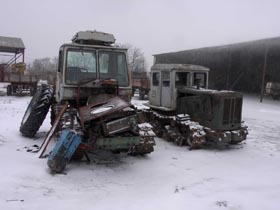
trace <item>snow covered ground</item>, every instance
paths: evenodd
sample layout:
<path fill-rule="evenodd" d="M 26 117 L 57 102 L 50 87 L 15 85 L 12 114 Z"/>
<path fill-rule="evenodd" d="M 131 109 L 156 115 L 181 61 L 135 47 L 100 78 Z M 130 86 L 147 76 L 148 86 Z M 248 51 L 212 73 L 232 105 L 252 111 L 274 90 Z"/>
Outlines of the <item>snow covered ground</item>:
<path fill-rule="evenodd" d="M 245 96 L 243 118 L 249 127 L 249 134 L 247 142 L 227 150 L 198 150 L 190 151 L 185 147 L 178 147 L 161 139 L 156 139 L 155 152 L 145 157 L 133 157 L 122 155 L 105 155 L 93 157 L 95 161 L 89 164 L 85 162 L 73 162 L 66 167 L 65 174 L 50 175 L 45 159 L 39 159 L 38 154 L 27 152 L 28 147 L 41 144 L 50 126 L 48 116 L 35 139 L 29 139 L 20 135 L 19 130 L 21 119 L 30 100 L 31 96 L 0 96 L 0 210 L 16 209 L 41 210 L 48 209 L 60 210 L 119 209 L 159 210 L 182 209 L 197 209 L 265 210 L 280 209 L 280 199 L 280 102 L 266 99 L 260 104 L 258 98 L 251 96 Z M 141 105 L 140 101 L 134 99 L 134 103 Z"/>

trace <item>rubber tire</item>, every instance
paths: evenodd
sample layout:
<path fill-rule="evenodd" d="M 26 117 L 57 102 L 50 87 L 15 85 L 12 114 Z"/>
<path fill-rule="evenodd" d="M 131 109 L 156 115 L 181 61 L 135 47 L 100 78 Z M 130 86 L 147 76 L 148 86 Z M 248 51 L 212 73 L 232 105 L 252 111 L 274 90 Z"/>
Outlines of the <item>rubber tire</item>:
<path fill-rule="evenodd" d="M 53 92 L 50 86 L 43 84 L 38 90 L 31 100 L 23 117 L 20 128 L 20 131 L 24 136 L 29 137 L 34 137 L 36 133 L 39 129 L 43 122 L 48 112 L 53 100 Z"/>
<path fill-rule="evenodd" d="M 9 85 L 7 87 L 7 96 L 11 96 L 12 94 L 12 87 L 13 86 Z"/>

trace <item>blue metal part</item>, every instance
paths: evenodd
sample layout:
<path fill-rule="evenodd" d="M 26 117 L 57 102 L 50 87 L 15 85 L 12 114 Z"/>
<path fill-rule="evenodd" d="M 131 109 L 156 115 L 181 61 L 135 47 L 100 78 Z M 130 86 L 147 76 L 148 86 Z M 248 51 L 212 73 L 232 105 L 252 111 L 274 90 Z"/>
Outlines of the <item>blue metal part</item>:
<path fill-rule="evenodd" d="M 52 152 L 51 153 L 48 159 L 47 163 L 50 168 L 53 172 L 60 173 L 63 171 L 67 164 L 70 160 L 72 156 L 80 144 L 81 142 L 81 136 L 73 131 L 68 129 L 64 129 L 66 130 L 63 130 L 61 136 Z"/>

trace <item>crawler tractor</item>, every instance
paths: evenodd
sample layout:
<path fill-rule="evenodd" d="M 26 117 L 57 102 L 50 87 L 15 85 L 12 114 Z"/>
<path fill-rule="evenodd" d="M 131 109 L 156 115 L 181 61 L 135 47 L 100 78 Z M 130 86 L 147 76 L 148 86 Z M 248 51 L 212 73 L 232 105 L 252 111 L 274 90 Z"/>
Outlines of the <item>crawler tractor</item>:
<path fill-rule="evenodd" d="M 189 145 L 191 149 L 198 148 L 211 144 L 219 147 L 223 147 L 241 142 L 246 139 L 247 133 L 247 127 L 243 125 L 241 121 L 242 107 L 242 94 L 232 91 L 217 91 L 208 89 L 208 77 L 209 69 L 203 66 L 184 64 L 155 64 L 151 69 L 151 80 L 149 98 L 149 105 L 151 109 L 145 111 L 148 119 L 153 122 L 154 130 L 157 135 L 174 142 L 179 145 Z"/>
<path fill-rule="evenodd" d="M 49 86 L 43 84 L 32 99 L 24 115 L 21 125 L 20 130 L 23 135 L 29 137 L 33 137 L 36 133 L 43 122 L 50 108 L 51 108 L 51 121 L 52 127 L 41 147 L 42 155 L 50 140 L 57 135 L 59 139 L 48 160 L 48 165 L 53 172 L 62 172 L 68 162 L 72 158 L 81 159 L 85 155 L 88 159 L 87 152 L 98 149 L 109 150 L 115 152 L 126 152 L 132 155 L 143 155 L 152 152 L 155 143 L 153 138 L 154 134 L 150 128 L 140 123 L 141 119 L 140 115 L 134 107 L 129 103 L 132 95 L 132 89 L 127 62 L 127 50 L 113 46 L 115 40 L 114 35 L 95 31 L 83 31 L 77 33 L 73 38 L 71 43 L 62 45 L 59 50 L 59 60 L 56 83 L 54 90 Z"/>

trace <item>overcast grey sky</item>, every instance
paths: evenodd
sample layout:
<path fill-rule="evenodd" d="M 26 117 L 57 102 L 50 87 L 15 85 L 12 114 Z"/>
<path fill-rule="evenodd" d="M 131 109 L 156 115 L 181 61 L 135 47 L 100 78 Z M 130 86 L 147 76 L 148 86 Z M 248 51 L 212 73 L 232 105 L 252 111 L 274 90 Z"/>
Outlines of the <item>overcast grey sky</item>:
<path fill-rule="evenodd" d="M 169 52 L 201 47 L 232 43 L 263 38 L 280 36 L 280 0 L 168 0 L 74 0 L 5 0 L 1 0 L 0 26 L 0 36 L 22 37 L 26 47 L 26 57 L 29 62 L 36 58 L 50 57 L 57 56 L 59 47 L 62 43 L 69 42 L 73 35 L 80 30 L 91 30 L 95 29 L 114 34 L 118 43 L 129 43 L 141 49 L 151 65 L 153 54 Z"/>

